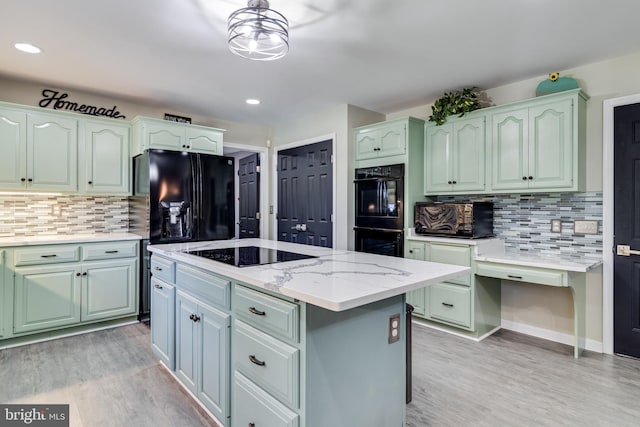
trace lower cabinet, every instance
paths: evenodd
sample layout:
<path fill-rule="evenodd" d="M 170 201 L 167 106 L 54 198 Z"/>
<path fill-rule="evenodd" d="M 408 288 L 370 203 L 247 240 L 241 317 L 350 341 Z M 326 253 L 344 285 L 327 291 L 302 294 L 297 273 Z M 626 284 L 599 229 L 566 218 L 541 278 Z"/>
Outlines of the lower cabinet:
<path fill-rule="evenodd" d="M 236 370 L 234 374 L 233 392 L 234 400 L 234 411 L 233 415 L 234 425 L 243 426 L 295 427 L 299 427 L 299 416 L 282 404 L 276 399 L 256 385 Z"/>
<path fill-rule="evenodd" d="M 3 339 L 42 332 L 54 332 L 59 329 L 136 315 L 138 308 L 138 241 L 131 241 L 77 244 L 39 245 L 4 250 L 7 254 L 3 263 L 12 266 L 11 273 L 1 274 L 5 284 L 1 289 L 3 306 L 0 310 L 0 335 Z M 8 316 L 7 311 L 13 312 Z"/>
<path fill-rule="evenodd" d="M 151 316 L 150 329 L 152 350 L 157 357 L 171 370 L 175 369 L 175 287 L 155 277 L 151 278 Z"/>
<path fill-rule="evenodd" d="M 414 306 L 414 316 L 447 328 L 452 328 L 458 332 L 475 337 L 480 336 L 492 330 L 500 325 L 500 288 L 492 282 L 479 278 L 472 273 L 449 281 L 440 283 L 407 293 L 407 302 Z M 405 257 L 441 263 L 465 266 L 475 269 L 473 254 L 476 245 L 458 239 L 453 243 L 445 243 L 441 241 L 431 241 L 407 240 Z"/>
<path fill-rule="evenodd" d="M 14 333 L 29 332 L 67 326 L 79 323 L 81 319 L 81 298 L 82 272 L 79 264 L 64 264 L 22 268 L 17 268 L 15 272 Z"/>

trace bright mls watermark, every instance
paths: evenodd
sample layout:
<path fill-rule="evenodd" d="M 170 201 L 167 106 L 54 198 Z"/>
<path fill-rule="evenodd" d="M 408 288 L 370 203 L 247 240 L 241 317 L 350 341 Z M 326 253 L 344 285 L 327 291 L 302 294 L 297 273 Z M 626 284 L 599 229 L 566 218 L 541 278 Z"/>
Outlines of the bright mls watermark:
<path fill-rule="evenodd" d="M 69 427 L 69 404 L 63 404 L 39 405 L 29 404 L 0 404 L 0 427 L 30 426 L 47 427 Z"/>

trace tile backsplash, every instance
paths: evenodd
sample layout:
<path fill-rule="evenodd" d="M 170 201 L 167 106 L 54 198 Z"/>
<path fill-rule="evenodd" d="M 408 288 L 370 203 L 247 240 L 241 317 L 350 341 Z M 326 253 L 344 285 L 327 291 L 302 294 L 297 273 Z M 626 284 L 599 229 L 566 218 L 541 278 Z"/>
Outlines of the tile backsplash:
<path fill-rule="evenodd" d="M 439 196 L 437 201 L 489 201 L 494 203 L 494 232 L 497 237 L 504 239 L 507 249 L 550 255 L 559 255 L 571 257 L 601 259 L 603 252 L 602 222 L 603 202 L 602 192 L 588 192 L 584 193 L 562 193 L 522 195 L 524 194 L 480 196 Z M 598 222 L 598 234 L 574 234 L 574 224 L 575 220 L 594 220 Z M 551 219 L 560 219 L 562 224 L 561 233 L 551 232 Z"/>
<path fill-rule="evenodd" d="M 0 195 L 0 237 L 16 237 L 42 235 L 59 235 L 85 233 L 100 233 L 127 232 L 129 225 L 129 203 L 127 197 L 93 197 L 69 195 L 65 196 L 31 195 Z"/>

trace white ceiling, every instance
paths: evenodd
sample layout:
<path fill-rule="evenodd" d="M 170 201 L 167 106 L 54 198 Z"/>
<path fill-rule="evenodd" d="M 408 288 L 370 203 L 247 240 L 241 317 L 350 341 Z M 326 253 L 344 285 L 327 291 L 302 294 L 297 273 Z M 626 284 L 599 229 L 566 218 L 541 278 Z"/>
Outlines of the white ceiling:
<path fill-rule="evenodd" d="M 228 120 L 273 125 L 338 104 L 351 104 L 384 113 L 426 104 L 449 90 L 469 86 L 488 88 L 627 54 L 640 50 L 640 0 L 319 0 L 271 0 L 271 6 L 290 20 L 290 52 L 285 58 L 272 62 L 250 61 L 231 54 L 226 47 L 226 19 L 233 10 L 247 6 L 244 0 L 4 0 L 0 11 L 0 74 L 163 105 L 194 114 L 201 114 Z M 30 42 L 44 49 L 40 55 L 29 55 L 13 49 L 14 42 Z M 243 101 L 248 98 L 261 98 L 261 106 L 248 106 Z"/>

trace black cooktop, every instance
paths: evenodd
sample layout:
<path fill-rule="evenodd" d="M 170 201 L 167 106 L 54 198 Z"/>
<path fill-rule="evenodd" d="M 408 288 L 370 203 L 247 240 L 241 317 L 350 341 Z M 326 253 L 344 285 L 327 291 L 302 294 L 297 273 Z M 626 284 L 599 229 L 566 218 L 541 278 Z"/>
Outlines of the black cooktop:
<path fill-rule="evenodd" d="M 314 256 L 274 249 L 252 246 L 246 246 L 244 247 L 226 248 L 189 251 L 185 253 L 202 257 L 240 267 L 259 265 L 290 261 L 313 258 L 317 258 Z"/>

